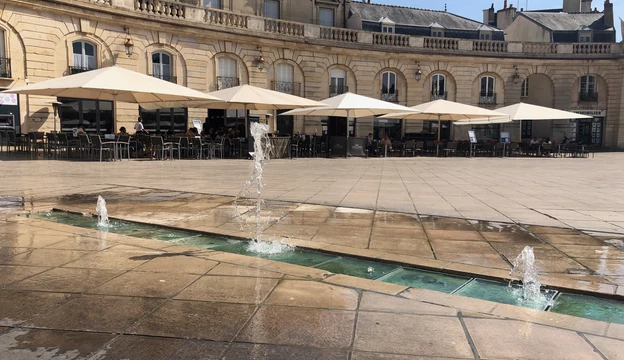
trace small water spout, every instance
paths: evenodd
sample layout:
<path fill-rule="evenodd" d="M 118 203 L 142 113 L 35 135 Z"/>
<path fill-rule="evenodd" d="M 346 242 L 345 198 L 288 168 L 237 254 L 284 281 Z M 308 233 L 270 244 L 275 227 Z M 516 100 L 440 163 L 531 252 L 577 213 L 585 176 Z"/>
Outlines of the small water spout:
<path fill-rule="evenodd" d="M 100 196 L 98 196 L 98 198 L 96 208 L 96 213 L 98 216 L 98 227 L 103 228 L 107 228 L 109 227 L 109 223 L 108 212 L 106 206 L 106 202 L 104 198 Z"/>
<path fill-rule="evenodd" d="M 510 287 L 513 280 L 517 279 L 522 281 L 522 291 L 521 295 L 523 301 L 526 301 L 538 303 L 547 301 L 545 296 L 540 292 L 541 285 L 535 264 L 535 256 L 532 247 L 526 246 L 513 262 L 513 268 L 510 273 Z M 514 277 L 515 274 L 519 274 L 517 278 Z"/>
<path fill-rule="evenodd" d="M 249 248 L 250 251 L 266 254 L 275 254 L 290 250 L 294 247 L 278 242 L 264 242 L 262 239 L 264 228 L 268 222 L 268 219 L 262 219 L 262 207 L 264 203 L 263 194 L 265 186 L 263 179 L 265 165 L 268 162 L 271 145 L 268 135 L 269 128 L 268 124 L 254 123 L 250 124 L 250 132 L 254 142 L 254 153 L 249 153 L 253 156 L 254 164 L 250 179 L 245 182 L 234 202 L 237 219 L 242 223 L 245 228 L 249 226 L 240 211 L 239 204 L 242 199 L 246 199 L 253 190 L 256 198 L 255 205 L 255 229 L 248 229 L 252 238 Z"/>

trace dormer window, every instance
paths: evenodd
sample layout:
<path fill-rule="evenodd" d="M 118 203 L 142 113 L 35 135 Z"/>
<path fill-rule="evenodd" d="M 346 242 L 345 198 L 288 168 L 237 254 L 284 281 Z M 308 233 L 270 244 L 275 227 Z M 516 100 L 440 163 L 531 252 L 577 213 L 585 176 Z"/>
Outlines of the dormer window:
<path fill-rule="evenodd" d="M 491 34 L 490 32 L 482 31 L 479 34 L 480 41 L 481 40 L 491 40 Z"/>
<path fill-rule="evenodd" d="M 592 37 L 591 33 L 580 33 L 579 36 L 579 42 L 583 43 L 587 43 L 592 42 Z"/>
<path fill-rule="evenodd" d="M 431 28 L 431 37 L 444 37 L 444 27 L 437 23 L 433 23 L 428 26 Z"/>
<path fill-rule="evenodd" d="M 381 26 L 381 32 L 384 33 L 394 33 L 395 31 L 395 22 L 386 17 L 382 17 L 379 22 L 380 22 Z"/>

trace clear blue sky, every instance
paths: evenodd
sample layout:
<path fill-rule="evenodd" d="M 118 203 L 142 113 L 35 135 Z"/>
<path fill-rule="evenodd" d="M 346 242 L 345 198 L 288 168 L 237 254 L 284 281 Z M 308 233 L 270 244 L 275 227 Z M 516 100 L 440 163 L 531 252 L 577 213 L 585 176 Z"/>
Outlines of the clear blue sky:
<path fill-rule="evenodd" d="M 483 21 L 483 9 L 489 8 L 493 2 L 497 11 L 503 7 L 504 0 L 400 0 L 371 0 L 372 3 L 395 5 L 437 10 L 444 10 L 446 2 L 447 11 L 469 18 L 480 21 Z M 527 8 L 531 10 L 562 8 L 563 0 L 528 0 L 528 8 L 527 5 L 527 0 L 508 0 L 508 4 L 512 4 L 517 8 Z M 610 0 L 614 5 L 614 15 L 615 25 L 619 42 L 622 38 L 619 19 L 620 17 L 624 18 L 624 0 Z M 599 11 L 603 10 L 604 0 L 593 0 L 592 7 L 597 7 Z"/>

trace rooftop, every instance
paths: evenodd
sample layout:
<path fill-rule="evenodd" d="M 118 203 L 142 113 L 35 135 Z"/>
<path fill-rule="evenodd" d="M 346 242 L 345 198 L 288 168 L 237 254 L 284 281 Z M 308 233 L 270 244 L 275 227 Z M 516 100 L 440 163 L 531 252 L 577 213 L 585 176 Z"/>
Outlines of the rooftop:
<path fill-rule="evenodd" d="M 382 18 L 388 18 L 398 24 L 425 27 L 430 27 L 431 24 L 436 23 L 447 29 L 466 30 L 477 30 L 483 23 L 459 16 L 448 12 L 397 6 L 365 3 L 361 2 L 352 2 L 351 7 L 352 12 L 362 15 L 362 21 L 377 22 Z"/>
<path fill-rule="evenodd" d="M 551 12 L 522 12 L 517 16 L 524 16 L 537 23 L 553 31 L 577 31 L 581 26 L 586 26 L 594 30 L 604 31 L 602 30 L 614 31 L 613 27 L 607 27 L 604 23 L 604 13 L 565 13 L 561 12 L 557 13 Z"/>

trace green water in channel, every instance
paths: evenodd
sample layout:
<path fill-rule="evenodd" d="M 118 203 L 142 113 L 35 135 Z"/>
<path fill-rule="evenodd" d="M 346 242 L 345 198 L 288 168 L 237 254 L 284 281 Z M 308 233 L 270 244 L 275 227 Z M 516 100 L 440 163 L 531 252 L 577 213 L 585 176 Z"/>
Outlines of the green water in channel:
<path fill-rule="evenodd" d="M 126 221 L 112 220 L 108 232 L 148 239 L 152 239 L 200 248 L 251 256 L 325 270 L 337 274 L 342 274 L 400 285 L 437 291 L 506 304 L 548 311 L 596 320 L 624 324 L 624 303 L 616 300 L 592 296 L 558 292 L 553 290 L 542 289 L 546 301 L 537 303 L 522 300 L 519 286 L 511 287 L 506 283 L 445 273 L 395 265 L 371 260 L 343 256 L 300 248 L 277 254 L 261 254 L 249 251 L 247 241 L 230 239 L 219 235 L 209 235 L 157 226 Z M 57 211 L 49 213 L 35 214 L 30 216 L 37 218 L 89 229 L 98 229 L 97 220 L 91 217 Z"/>

